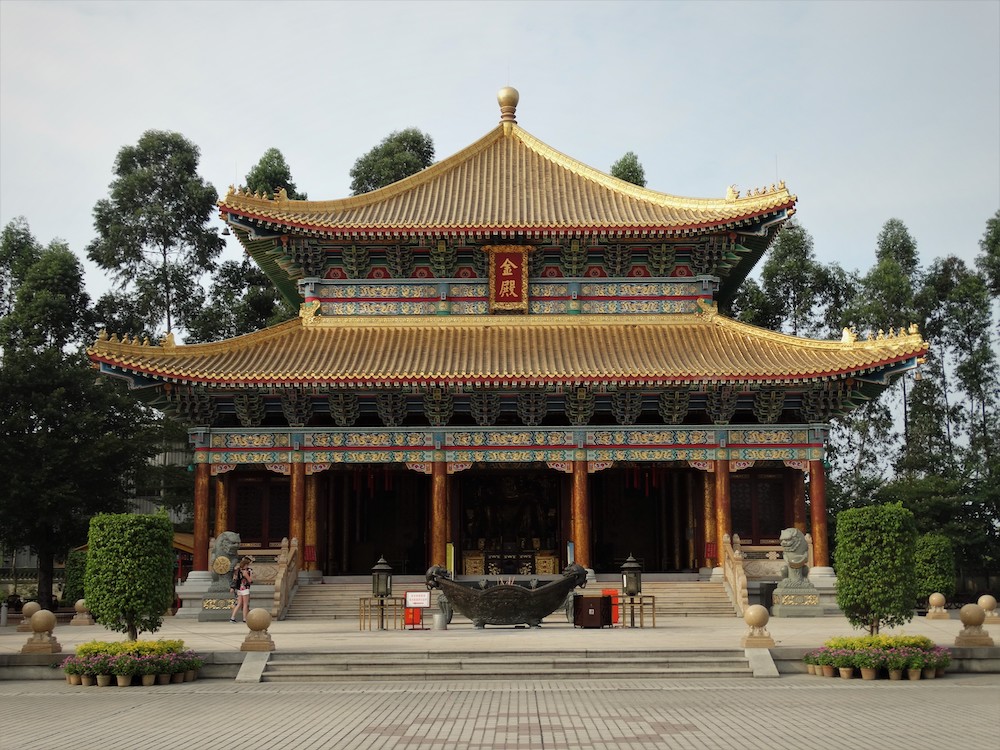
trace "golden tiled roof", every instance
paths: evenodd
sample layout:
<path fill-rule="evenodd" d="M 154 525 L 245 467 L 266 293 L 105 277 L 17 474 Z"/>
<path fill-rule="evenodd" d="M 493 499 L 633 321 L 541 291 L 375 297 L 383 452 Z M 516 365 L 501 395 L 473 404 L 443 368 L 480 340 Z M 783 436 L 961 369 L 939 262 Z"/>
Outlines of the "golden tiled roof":
<path fill-rule="evenodd" d="M 868 340 L 818 341 L 793 337 L 731 321 L 708 307 L 701 313 L 652 316 L 577 315 L 412 317 L 312 317 L 308 314 L 263 331 L 222 342 L 181 346 L 145 344 L 103 337 L 87 352 L 94 361 L 122 371 L 158 380 L 226 386 L 284 384 L 312 385 L 473 384 L 518 387 L 538 383 L 576 383 L 652 385 L 714 382 L 775 383 L 856 375 L 920 356 L 928 350 L 926 342 L 914 332 Z"/>
<path fill-rule="evenodd" d="M 410 177 L 370 193 L 332 201 L 289 201 L 283 192 L 275 199 L 231 189 L 219 203 L 222 215 L 272 229 L 345 237 L 520 231 L 542 235 L 554 233 L 603 232 L 625 236 L 682 235 L 739 224 L 763 215 L 791 216 L 796 200 L 781 183 L 741 195 L 732 188 L 720 199 L 685 198 L 653 191 L 616 179 L 556 151 L 512 122 L 505 122 L 466 149 Z"/>

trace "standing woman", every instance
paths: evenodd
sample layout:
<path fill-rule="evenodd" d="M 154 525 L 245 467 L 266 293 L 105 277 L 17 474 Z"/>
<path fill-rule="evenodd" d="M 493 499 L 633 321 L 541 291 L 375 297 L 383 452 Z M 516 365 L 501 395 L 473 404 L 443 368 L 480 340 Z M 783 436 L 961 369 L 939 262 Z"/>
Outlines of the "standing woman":
<path fill-rule="evenodd" d="M 234 572 L 231 584 L 230 590 L 235 592 L 236 602 L 231 611 L 230 622 L 236 622 L 236 613 L 242 608 L 244 624 L 249 610 L 249 597 L 252 580 L 252 570 L 249 566 L 252 561 L 252 557 L 244 556 L 240 561 Z"/>

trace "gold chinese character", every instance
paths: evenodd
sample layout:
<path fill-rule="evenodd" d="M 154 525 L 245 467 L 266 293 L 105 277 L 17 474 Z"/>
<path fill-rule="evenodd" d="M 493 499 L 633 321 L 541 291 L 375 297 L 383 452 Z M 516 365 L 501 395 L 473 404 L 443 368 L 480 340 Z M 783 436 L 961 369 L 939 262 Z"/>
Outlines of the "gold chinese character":
<path fill-rule="evenodd" d="M 502 262 L 500 266 L 501 270 L 503 276 L 512 276 L 517 269 L 517 265 L 511 260 L 508 258 Z"/>
<path fill-rule="evenodd" d="M 515 286 L 514 280 L 502 281 L 498 296 L 503 297 L 516 297 Z"/>

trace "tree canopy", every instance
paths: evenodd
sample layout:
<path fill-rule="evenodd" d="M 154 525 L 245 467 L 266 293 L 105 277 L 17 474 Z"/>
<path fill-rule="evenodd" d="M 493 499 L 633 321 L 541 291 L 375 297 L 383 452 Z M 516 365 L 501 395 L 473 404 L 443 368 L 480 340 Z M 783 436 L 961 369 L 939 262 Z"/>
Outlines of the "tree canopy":
<path fill-rule="evenodd" d="M 260 192 L 270 196 L 281 188 L 285 188 L 288 198 L 294 200 L 306 200 L 308 196 L 304 193 L 299 193 L 295 184 L 291 177 L 290 169 L 281 151 L 276 148 L 269 148 L 246 176 L 246 187 L 255 193 Z"/>
<path fill-rule="evenodd" d="M 432 164 L 434 159 L 434 145 L 431 137 L 415 128 L 410 128 L 393 132 L 367 153 L 357 159 L 350 172 L 352 194 L 356 195 L 374 190 L 396 182 L 424 169 Z"/>
<path fill-rule="evenodd" d="M 633 151 L 628 151 L 610 167 L 610 174 L 617 178 L 642 187 L 646 187 L 646 179 L 644 169 L 638 159 L 637 155 Z"/>
<path fill-rule="evenodd" d="M 122 383 L 104 378 L 97 380 L 83 349 L 90 334 L 88 299 L 82 288 L 83 269 L 74 255 L 62 243 L 52 242 L 16 280 L 17 292 L 12 310 L 0 319 L 0 487 L 0 543 L 13 548 L 27 547 L 39 555 L 39 599 L 45 607 L 51 603 L 53 562 L 65 556 L 71 547 L 84 543 L 89 517 L 100 511 L 127 509 L 131 482 L 153 451 L 149 436 L 154 417 L 126 392 Z M 36 245 L 29 231 L 20 237 Z"/>
<path fill-rule="evenodd" d="M 87 247 L 87 256 L 123 284 L 123 290 L 133 293 L 132 301 L 142 316 L 150 320 L 165 321 L 166 331 L 172 331 L 175 323 L 182 325 L 200 307 L 201 291 L 196 279 L 212 268 L 225 243 L 216 231 L 207 225 L 214 212 L 218 196 L 214 188 L 198 175 L 199 149 L 179 133 L 151 130 L 143 134 L 135 146 L 125 146 L 119 151 L 114 164 L 115 178 L 109 186 L 109 197 L 98 201 L 94 209 L 94 225 L 98 236 Z"/>

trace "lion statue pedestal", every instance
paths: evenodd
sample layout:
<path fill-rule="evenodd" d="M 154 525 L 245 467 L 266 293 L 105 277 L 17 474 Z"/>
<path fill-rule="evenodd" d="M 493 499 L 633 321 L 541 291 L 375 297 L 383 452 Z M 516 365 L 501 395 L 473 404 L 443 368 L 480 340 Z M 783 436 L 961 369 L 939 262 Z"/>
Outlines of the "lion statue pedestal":
<path fill-rule="evenodd" d="M 774 590 L 771 611 L 773 617 L 809 617 L 822 616 L 824 612 L 821 604 L 819 591 L 808 579 L 808 544 L 802 532 L 794 528 L 788 528 L 781 532 L 779 542 L 782 547 L 785 566 L 782 579 Z"/>
<path fill-rule="evenodd" d="M 240 535 L 231 531 L 225 531 L 218 536 L 212 548 L 212 558 L 209 565 L 212 576 L 212 581 L 202 600 L 202 606 L 198 616 L 198 621 L 224 621 L 229 619 L 231 610 L 235 602 L 229 589 L 233 568 L 238 564 L 239 556 Z"/>

